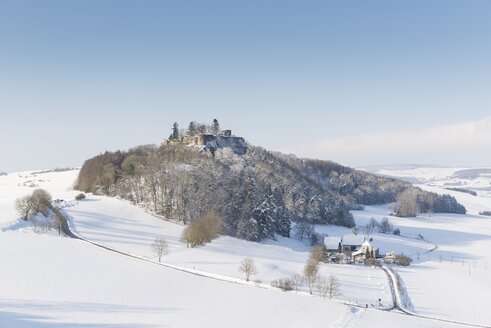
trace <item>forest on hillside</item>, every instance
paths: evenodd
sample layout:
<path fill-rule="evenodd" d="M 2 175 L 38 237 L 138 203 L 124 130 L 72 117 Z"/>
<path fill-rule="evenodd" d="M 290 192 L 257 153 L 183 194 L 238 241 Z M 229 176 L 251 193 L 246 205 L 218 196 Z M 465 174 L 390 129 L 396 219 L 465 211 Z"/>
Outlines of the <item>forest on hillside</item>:
<path fill-rule="evenodd" d="M 159 146 L 151 145 L 139 146 L 124 152 L 106 152 L 86 161 L 81 169 L 76 188 L 83 191 L 124 198 L 157 214 L 186 224 L 212 211 L 219 214 L 223 220 L 223 233 L 249 240 L 257 240 L 278 235 L 289 236 L 292 222 L 302 222 L 339 225 L 349 227 L 354 226 L 354 220 L 349 211 L 362 205 L 385 204 L 397 201 L 396 214 L 403 216 L 411 216 L 423 211 L 465 213 L 465 208 L 449 196 L 441 196 L 423 191 L 405 182 L 396 179 L 379 176 L 346 167 L 330 161 L 303 159 L 249 145 L 245 154 L 241 155 L 226 147 L 217 149 L 212 153 L 177 142 Z"/>

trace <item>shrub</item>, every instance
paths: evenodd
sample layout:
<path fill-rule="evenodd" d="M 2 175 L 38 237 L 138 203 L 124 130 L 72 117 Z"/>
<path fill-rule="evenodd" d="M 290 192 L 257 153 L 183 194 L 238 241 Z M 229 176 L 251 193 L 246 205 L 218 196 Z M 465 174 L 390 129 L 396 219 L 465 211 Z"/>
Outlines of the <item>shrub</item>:
<path fill-rule="evenodd" d="M 479 212 L 480 215 L 485 216 L 491 216 L 491 211 L 483 211 Z"/>
<path fill-rule="evenodd" d="M 401 229 L 397 228 L 393 231 L 393 235 L 400 236 L 400 230 Z"/>
<path fill-rule="evenodd" d="M 213 239 L 219 236 L 222 226 L 222 220 L 220 216 L 213 212 L 210 212 L 205 215 L 195 220 L 189 224 L 183 232 L 181 239 L 189 246 L 194 247 L 202 245 L 209 242 Z"/>
<path fill-rule="evenodd" d="M 295 287 L 293 282 L 292 279 L 288 278 L 282 278 L 272 281 L 271 285 L 284 291 L 290 291 L 294 289 Z"/>
<path fill-rule="evenodd" d="M 412 261 L 412 259 L 404 254 L 405 253 L 401 253 L 401 254 L 395 256 L 395 262 L 397 265 L 404 266 L 409 266 Z"/>
<path fill-rule="evenodd" d="M 367 258 L 364 262 L 364 263 L 366 266 L 375 267 L 379 267 L 381 266 L 380 262 L 376 259 L 372 257 L 371 258 Z"/>
<path fill-rule="evenodd" d="M 304 277 L 299 274 L 295 274 L 290 278 L 293 287 L 297 292 L 299 288 L 300 287 L 305 283 L 305 281 Z"/>
<path fill-rule="evenodd" d="M 85 199 L 86 197 L 85 193 L 79 193 L 79 194 L 75 196 L 75 200 L 80 201 Z"/>

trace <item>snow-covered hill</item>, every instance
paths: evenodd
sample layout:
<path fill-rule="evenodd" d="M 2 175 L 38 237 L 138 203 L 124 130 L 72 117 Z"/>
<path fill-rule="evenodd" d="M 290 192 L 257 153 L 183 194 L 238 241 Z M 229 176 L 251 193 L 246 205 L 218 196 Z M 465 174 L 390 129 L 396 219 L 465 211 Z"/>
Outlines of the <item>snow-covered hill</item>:
<path fill-rule="evenodd" d="M 20 224 L 14 206 L 15 198 L 31 192 L 36 185 L 49 190 L 54 198 L 72 200 L 77 193 L 70 189 L 78 171 L 31 175 L 28 171 L 0 177 L 0 278 L 0 327 L 7 327 L 324 327 L 394 327 L 452 327 L 451 323 L 429 320 L 370 308 L 363 309 L 313 296 L 227 282 L 183 272 L 112 252 L 79 240 L 34 231 L 27 224 Z M 169 243 L 170 252 L 163 261 L 174 266 L 240 281 L 242 277 L 237 269 L 242 257 L 253 257 L 258 266 L 258 275 L 253 278 L 267 286 L 271 280 L 301 272 L 308 254 L 308 244 L 285 238 L 258 244 L 223 236 L 204 247 L 189 249 L 179 239 L 183 227 L 153 216 L 124 201 L 90 195 L 88 199 L 64 208 L 70 217 L 72 227 L 84 238 L 123 251 L 154 260 L 150 245 L 156 236 L 164 236 Z M 484 262 L 478 262 L 491 235 L 483 218 L 472 215 L 454 216 L 408 219 L 390 218 L 402 232 L 411 236 L 422 233 L 427 239 L 440 246 L 436 251 L 426 254 L 433 245 L 416 239 L 376 234 L 375 238 L 387 249 L 402 250 L 419 257 L 414 266 L 399 271 L 405 281 L 416 312 L 433 316 L 486 324 L 490 323 L 484 312 L 483 300 L 491 291 L 484 285 L 487 268 L 479 268 Z M 357 266 L 323 265 L 321 269 L 323 276 L 333 272 L 340 278 L 343 295 L 339 297 L 339 301 L 373 303 L 380 297 L 385 305 L 390 305 L 391 299 L 385 275 L 381 270 Z M 373 217 L 387 216 L 388 207 L 369 207 L 364 211 L 353 212 L 359 226 Z M 475 257 L 476 266 L 471 262 L 471 280 L 457 269 L 463 259 L 468 262 Z M 350 232 L 343 228 L 319 225 L 318 230 L 334 235 Z M 441 284 L 463 284 L 464 291 L 455 288 L 439 289 Z M 453 264 L 443 258 L 452 254 L 455 258 Z M 461 299 L 457 312 L 454 300 Z M 459 200 L 470 195 L 458 193 Z M 476 295 L 471 296 L 466 293 L 467 288 Z"/>

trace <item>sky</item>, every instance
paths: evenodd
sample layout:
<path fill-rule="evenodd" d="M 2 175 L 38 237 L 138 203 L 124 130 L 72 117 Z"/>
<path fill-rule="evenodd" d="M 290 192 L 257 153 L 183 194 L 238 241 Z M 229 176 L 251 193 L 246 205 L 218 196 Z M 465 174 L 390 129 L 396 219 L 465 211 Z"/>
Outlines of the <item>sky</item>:
<path fill-rule="evenodd" d="M 288 1 L 192 1 L 102 1 L 0 0 L 0 172 L 83 165 L 84 160 L 107 150 L 124 150 L 137 145 L 158 143 L 170 134 L 173 121 L 184 127 L 192 120 L 208 122 L 217 117 L 222 126 L 245 138 L 252 144 L 300 156 L 332 160 L 355 167 L 380 164 L 413 163 L 464 166 L 491 166 L 491 1 L 414 0 L 408 1 Z"/>

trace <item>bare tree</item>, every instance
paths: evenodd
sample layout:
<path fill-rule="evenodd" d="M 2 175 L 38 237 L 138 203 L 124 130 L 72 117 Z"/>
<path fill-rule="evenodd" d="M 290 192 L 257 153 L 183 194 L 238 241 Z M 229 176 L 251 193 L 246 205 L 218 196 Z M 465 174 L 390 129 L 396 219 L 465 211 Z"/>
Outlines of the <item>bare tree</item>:
<path fill-rule="evenodd" d="M 332 274 L 331 273 L 327 279 L 327 295 L 328 293 L 330 299 L 334 298 L 332 297 L 340 296 L 341 294 L 340 285 L 339 281 L 335 275 Z"/>
<path fill-rule="evenodd" d="M 157 256 L 160 264 L 162 256 L 168 254 L 168 245 L 166 240 L 162 237 L 157 237 L 154 241 L 152 245 L 152 249 Z"/>
<path fill-rule="evenodd" d="M 34 215 L 33 210 L 33 205 L 31 201 L 30 200 L 30 196 L 26 196 L 16 199 L 15 203 L 16 209 L 20 215 L 21 215 L 22 219 L 27 220 Z"/>
<path fill-rule="evenodd" d="M 301 241 L 305 238 L 310 239 L 314 231 L 314 229 L 313 225 L 309 223 L 304 221 L 299 221 L 295 226 L 295 230 L 294 234 L 296 238 L 297 239 Z"/>
<path fill-rule="evenodd" d="M 321 246 L 313 246 L 311 249 L 309 257 L 314 260 L 318 262 L 324 262 L 327 256 L 327 248 L 325 251 L 324 248 Z"/>
<path fill-rule="evenodd" d="M 51 203 L 52 199 L 50 194 L 46 191 L 42 189 L 37 189 L 29 196 L 25 196 L 17 199 L 15 205 L 17 210 L 23 219 L 26 220 L 31 218 L 41 212 L 44 216 L 47 216 L 51 207 Z"/>
<path fill-rule="evenodd" d="M 58 208 L 54 208 L 52 214 L 51 226 L 52 226 L 57 229 L 59 235 L 61 235 L 63 229 L 63 225 L 66 224 L 66 219 L 63 214 Z"/>
<path fill-rule="evenodd" d="M 34 213 L 41 213 L 45 216 L 49 215 L 49 210 L 51 207 L 52 196 L 45 190 L 43 189 L 37 189 L 35 190 L 34 190 L 30 198 L 33 206 L 33 209 Z"/>
<path fill-rule="evenodd" d="M 304 268 L 304 272 L 305 280 L 307 284 L 309 291 L 310 294 L 312 294 L 318 275 L 319 267 L 319 262 L 312 258 L 309 258 Z"/>
<path fill-rule="evenodd" d="M 420 213 L 420 207 L 417 200 L 418 196 L 418 191 L 409 188 L 404 191 L 400 193 L 396 196 L 397 202 L 394 208 L 395 215 L 402 217 L 413 217 Z"/>
<path fill-rule="evenodd" d="M 383 217 L 379 226 L 379 231 L 382 233 L 392 233 L 393 229 L 393 225 L 390 223 L 388 218 L 386 217 Z"/>
<path fill-rule="evenodd" d="M 257 269 L 255 264 L 252 258 L 244 258 L 242 261 L 240 266 L 239 267 L 239 271 L 245 274 L 246 281 L 249 281 L 251 275 L 256 275 L 257 273 Z"/>
<path fill-rule="evenodd" d="M 319 276 L 317 280 L 316 281 L 316 288 L 320 296 L 324 298 L 328 295 L 329 289 L 329 279 L 323 276 Z"/>
<path fill-rule="evenodd" d="M 299 274 L 295 274 L 291 277 L 292 287 L 296 290 L 294 291 L 298 291 L 299 287 L 300 287 L 304 284 L 305 280 L 304 277 Z"/>

